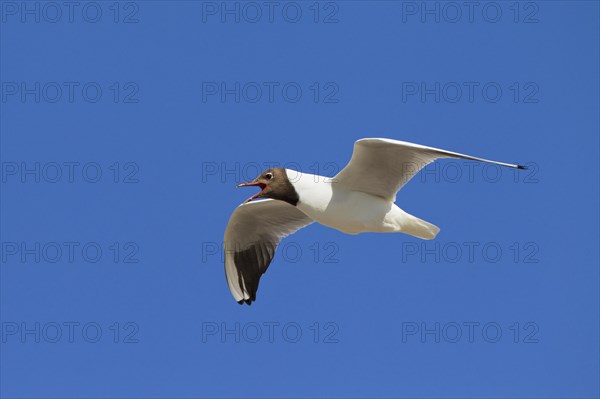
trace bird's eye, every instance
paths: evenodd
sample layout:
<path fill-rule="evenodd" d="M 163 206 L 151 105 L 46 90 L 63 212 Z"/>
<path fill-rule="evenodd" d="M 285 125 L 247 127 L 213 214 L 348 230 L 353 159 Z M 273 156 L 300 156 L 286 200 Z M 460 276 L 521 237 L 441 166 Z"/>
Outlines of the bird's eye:
<path fill-rule="evenodd" d="M 269 180 L 272 179 L 273 175 L 272 173 L 268 173 L 264 176 Z"/>

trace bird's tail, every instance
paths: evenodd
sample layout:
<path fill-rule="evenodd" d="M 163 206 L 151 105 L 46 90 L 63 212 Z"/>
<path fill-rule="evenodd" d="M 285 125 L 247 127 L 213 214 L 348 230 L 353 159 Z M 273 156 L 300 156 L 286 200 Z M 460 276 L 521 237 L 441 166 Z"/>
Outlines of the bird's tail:
<path fill-rule="evenodd" d="M 436 237 L 440 230 L 438 227 L 414 216 L 406 213 L 406 217 L 403 221 L 400 232 L 414 236 L 423 239 L 430 240 Z"/>

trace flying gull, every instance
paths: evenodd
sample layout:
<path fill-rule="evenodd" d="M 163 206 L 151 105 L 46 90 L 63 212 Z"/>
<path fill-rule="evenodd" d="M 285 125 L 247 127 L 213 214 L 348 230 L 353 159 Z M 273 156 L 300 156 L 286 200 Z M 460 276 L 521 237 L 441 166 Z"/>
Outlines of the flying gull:
<path fill-rule="evenodd" d="M 335 177 L 331 178 L 280 168 L 269 168 L 251 182 L 243 183 L 237 186 L 258 186 L 261 190 L 235 209 L 227 225 L 224 238 L 225 269 L 228 285 L 233 296 L 239 304 L 255 302 L 260 277 L 266 272 L 281 239 L 314 222 L 351 234 L 367 232 L 399 232 L 428 240 L 435 238 L 440 229 L 436 226 L 407 213 L 395 205 L 396 193 L 421 169 L 438 158 L 455 158 L 478 161 L 525 170 L 523 166 L 493 161 L 402 141 L 380 138 L 366 138 L 356 141 L 350 162 Z"/>

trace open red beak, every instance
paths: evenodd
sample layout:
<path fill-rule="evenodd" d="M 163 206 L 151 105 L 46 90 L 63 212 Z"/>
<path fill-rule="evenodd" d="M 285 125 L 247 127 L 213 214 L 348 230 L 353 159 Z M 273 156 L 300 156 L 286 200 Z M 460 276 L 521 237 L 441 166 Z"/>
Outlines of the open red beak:
<path fill-rule="evenodd" d="M 247 199 L 247 200 L 243 202 L 245 203 L 249 202 L 258 197 L 267 186 L 265 184 L 254 181 L 250 182 L 247 182 L 239 184 L 236 186 L 237 188 L 241 187 L 254 186 L 259 186 L 261 190 L 261 191 Z"/>

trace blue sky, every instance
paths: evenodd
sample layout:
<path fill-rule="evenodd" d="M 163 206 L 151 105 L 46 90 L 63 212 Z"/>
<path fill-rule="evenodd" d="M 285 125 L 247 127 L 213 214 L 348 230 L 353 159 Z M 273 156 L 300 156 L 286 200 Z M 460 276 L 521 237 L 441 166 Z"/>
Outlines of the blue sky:
<path fill-rule="evenodd" d="M 179 397 L 501 397 L 599 397 L 599 186 L 599 10 L 597 2 L 481 2 L 471 7 L 459 2 L 231 2 L 161 1 L 54 3 L 1 1 L 1 285 L 0 394 L 4 397 Z M 502 161 L 528 164 L 531 169 L 515 173 L 466 162 L 440 161 L 415 178 L 398 194 L 399 207 L 442 228 L 435 242 L 398 234 L 348 235 L 314 224 L 285 240 L 261 283 L 256 303 L 249 307 L 236 305 L 227 288 L 220 251 L 224 229 L 233 209 L 256 190 L 234 190 L 235 185 L 274 164 L 332 176 L 349 160 L 354 140 L 365 137 L 390 137 Z"/>

